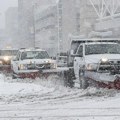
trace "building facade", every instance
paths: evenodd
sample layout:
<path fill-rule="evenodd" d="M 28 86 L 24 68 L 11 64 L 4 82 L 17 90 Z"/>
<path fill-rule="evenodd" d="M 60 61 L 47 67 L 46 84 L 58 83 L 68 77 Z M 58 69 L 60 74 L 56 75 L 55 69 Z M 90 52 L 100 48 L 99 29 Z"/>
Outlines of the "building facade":
<path fill-rule="evenodd" d="M 45 5 L 52 2 L 52 0 L 18 0 L 18 7 L 19 17 L 18 15 L 19 19 L 19 36 L 20 46 L 25 47 L 35 47 L 35 38 L 34 23 L 34 10 L 35 4 L 44 5 Z"/>
<path fill-rule="evenodd" d="M 20 46 L 27 47 L 40 47 L 47 50 L 52 56 L 57 54 L 58 53 L 63 52 L 67 52 L 69 49 L 71 40 L 68 38 L 72 35 L 76 36 L 83 35 L 88 38 L 90 32 L 95 30 L 94 29 L 94 25 L 96 21 L 97 16 L 93 7 L 89 0 L 20 0 L 18 1 L 19 15 L 19 26 L 20 40 L 23 41 Z"/>
<path fill-rule="evenodd" d="M 33 11 L 33 1 L 35 0 L 18 0 L 18 9 L 19 17 L 18 15 L 19 19 L 19 38 L 20 46 L 25 47 L 33 47 L 34 45 L 34 21 L 33 16 L 34 18 Z"/>
<path fill-rule="evenodd" d="M 12 46 L 17 46 L 18 44 L 18 8 L 16 7 L 11 7 L 9 8 L 8 8 L 5 14 L 5 28 L 7 37 L 9 42 L 12 42 L 10 43 L 11 45 Z"/>
<path fill-rule="evenodd" d="M 0 49 L 4 49 L 5 48 L 9 45 L 10 45 L 11 42 L 9 40 L 6 34 L 6 33 L 5 29 L 0 29 Z M 6 43 L 7 43 L 7 44 L 6 45 Z"/>
<path fill-rule="evenodd" d="M 40 46 L 49 51 L 52 55 L 56 55 L 58 53 L 62 52 L 66 52 L 68 49 L 69 43 L 68 38 L 69 34 L 79 34 L 80 32 L 80 28 L 77 27 L 81 25 L 79 25 L 79 21 L 77 17 L 76 19 L 76 11 L 75 0 L 68 0 L 70 1 L 64 0 L 61 0 L 57 1 L 53 4 L 48 5 L 41 7 L 42 6 L 37 6 L 35 12 L 35 40 L 36 46 Z M 76 25 L 77 23 L 78 25 Z"/>
<path fill-rule="evenodd" d="M 57 49 L 58 51 L 58 33 L 57 29 L 58 31 L 57 24 L 57 6 L 55 5 L 48 5 L 44 6 L 36 6 L 35 13 L 35 46 L 38 47 L 39 47 L 48 51 L 51 56 L 55 56 L 58 52 Z"/>

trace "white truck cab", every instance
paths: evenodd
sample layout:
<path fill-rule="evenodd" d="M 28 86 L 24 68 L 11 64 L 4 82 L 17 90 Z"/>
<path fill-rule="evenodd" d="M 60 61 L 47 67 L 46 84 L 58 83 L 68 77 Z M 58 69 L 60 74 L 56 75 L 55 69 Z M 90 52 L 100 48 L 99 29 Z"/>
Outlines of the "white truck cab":
<path fill-rule="evenodd" d="M 103 83 L 110 82 L 114 82 L 116 78 L 117 77 L 115 76 L 120 74 L 120 45 L 118 42 L 118 40 L 112 39 L 82 39 L 74 42 L 77 43 L 76 49 L 74 46 L 74 52 L 75 50 L 73 57 L 74 55 L 74 71 L 76 78 L 80 80 L 80 85 L 82 88 L 86 88 L 89 86 L 86 84 L 86 80 L 87 82 L 90 80 L 101 82 L 105 82 Z"/>
<path fill-rule="evenodd" d="M 21 76 L 23 76 L 23 74 L 33 74 L 39 71 L 41 71 L 45 69 L 55 69 L 56 67 L 56 61 L 51 59 L 48 54 L 47 51 L 41 49 L 35 48 L 31 48 L 33 49 L 21 49 L 19 50 L 17 55 L 15 59 L 11 61 L 11 64 L 13 72 L 13 77 L 17 76 L 16 75 L 20 77 Z"/>

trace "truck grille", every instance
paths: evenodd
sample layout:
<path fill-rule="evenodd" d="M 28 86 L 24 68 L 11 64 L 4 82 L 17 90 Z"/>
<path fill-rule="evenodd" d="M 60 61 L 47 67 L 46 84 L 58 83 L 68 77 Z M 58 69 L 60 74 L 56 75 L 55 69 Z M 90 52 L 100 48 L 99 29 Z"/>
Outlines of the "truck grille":
<path fill-rule="evenodd" d="M 103 72 L 110 72 L 112 74 L 120 74 L 120 61 L 118 60 L 110 60 L 107 62 L 102 62 L 99 64 L 98 71 Z"/>
<path fill-rule="evenodd" d="M 50 69 L 51 67 L 51 65 L 49 64 L 36 64 L 36 67 L 40 69 Z"/>
<path fill-rule="evenodd" d="M 28 71 L 29 70 L 42 69 L 50 69 L 51 67 L 51 65 L 49 64 L 35 64 L 37 65 L 33 64 L 28 64 L 27 67 Z"/>
<path fill-rule="evenodd" d="M 33 64 L 28 64 L 27 67 L 28 70 L 34 70 L 35 69 L 35 65 Z"/>

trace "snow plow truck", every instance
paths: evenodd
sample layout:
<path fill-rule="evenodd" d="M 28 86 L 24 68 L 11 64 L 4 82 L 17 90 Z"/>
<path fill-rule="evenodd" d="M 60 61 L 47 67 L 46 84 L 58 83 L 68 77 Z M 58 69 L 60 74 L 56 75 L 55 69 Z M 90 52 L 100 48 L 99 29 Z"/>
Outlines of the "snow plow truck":
<path fill-rule="evenodd" d="M 116 38 L 96 38 L 86 39 L 84 38 L 82 39 L 78 37 L 73 37 L 71 40 L 71 44 L 70 55 L 72 59 L 73 66 L 75 75 L 76 78 L 78 83 L 80 84 L 80 88 L 85 89 L 90 86 L 93 86 L 111 89 L 120 89 L 120 43 L 119 45 L 120 40 Z"/>
<path fill-rule="evenodd" d="M 11 61 L 12 77 L 13 79 L 18 78 L 23 78 L 21 79 L 29 78 L 33 79 L 38 78 L 47 78 L 52 75 L 52 76 L 56 75 L 63 79 L 64 81 L 64 85 L 67 86 L 73 87 L 73 78 L 72 78 L 70 73 L 73 73 L 70 68 L 66 67 L 57 67 L 57 65 L 56 60 L 52 59 L 48 54 L 47 51 L 43 50 L 39 48 L 35 48 L 25 49 L 23 48 L 18 51 L 16 58 Z"/>

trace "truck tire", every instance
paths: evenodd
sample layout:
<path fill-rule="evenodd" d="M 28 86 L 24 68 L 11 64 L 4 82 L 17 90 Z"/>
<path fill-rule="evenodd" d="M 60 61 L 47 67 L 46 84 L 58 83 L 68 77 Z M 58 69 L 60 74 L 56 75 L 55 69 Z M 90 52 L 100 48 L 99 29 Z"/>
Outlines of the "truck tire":
<path fill-rule="evenodd" d="M 65 77 L 64 81 L 65 79 L 64 83 L 66 83 L 63 85 L 67 86 L 72 87 L 70 88 L 74 87 L 74 83 L 75 77 L 74 70 L 73 69 L 69 69 L 69 70 L 64 72 L 64 79 Z"/>
<path fill-rule="evenodd" d="M 14 75 L 14 71 L 12 74 L 12 79 L 16 79 L 18 78 Z"/>
<path fill-rule="evenodd" d="M 12 79 L 16 79 L 16 78 L 12 73 Z"/>
<path fill-rule="evenodd" d="M 85 71 L 83 70 L 79 70 L 79 76 L 80 88 L 83 89 L 87 89 L 88 85 L 89 87 L 88 81 L 85 77 Z"/>

